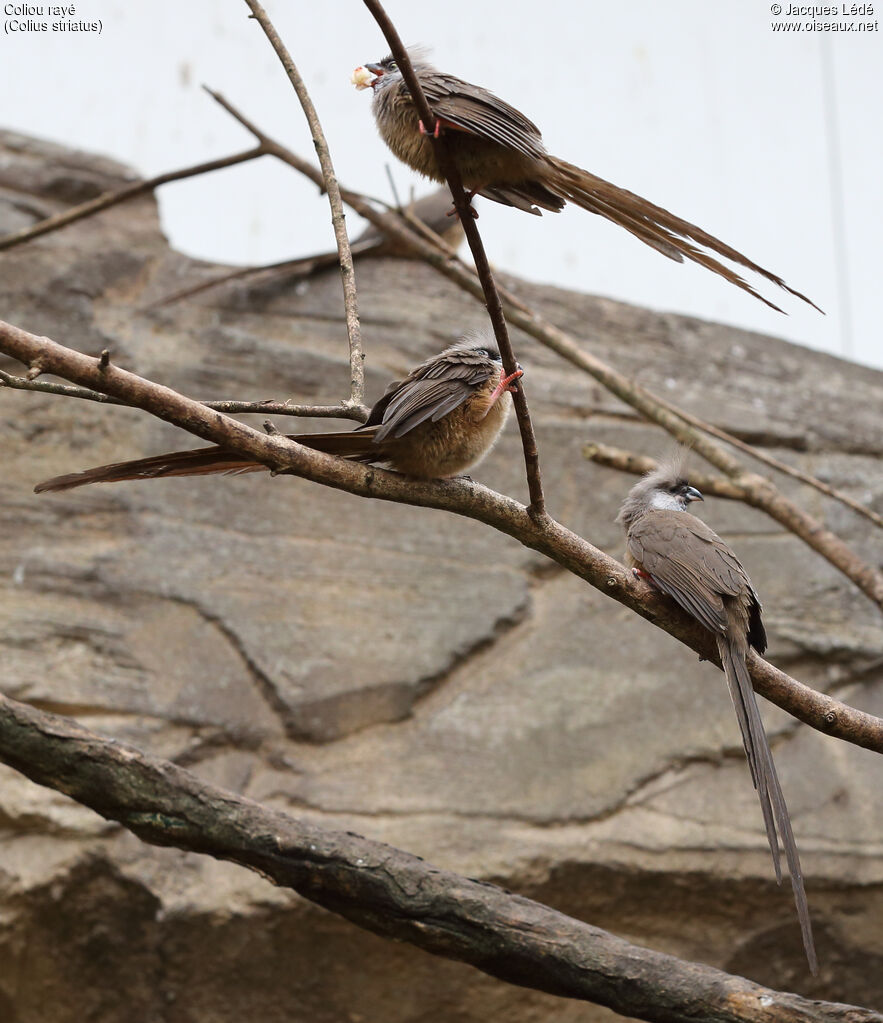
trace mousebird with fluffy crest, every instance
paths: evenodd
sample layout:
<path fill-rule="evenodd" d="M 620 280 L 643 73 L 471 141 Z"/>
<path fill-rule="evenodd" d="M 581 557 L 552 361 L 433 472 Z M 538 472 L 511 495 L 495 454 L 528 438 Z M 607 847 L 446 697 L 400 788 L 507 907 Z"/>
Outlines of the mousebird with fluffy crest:
<path fill-rule="evenodd" d="M 453 345 L 414 368 L 403 380 L 392 382 L 373 408 L 365 424 L 352 431 L 288 436 L 306 447 L 365 463 L 377 463 L 414 478 L 426 479 L 456 476 L 477 464 L 490 452 L 505 423 L 512 405 L 510 393 L 523 372 L 520 367 L 511 376 L 505 373 L 498 350 L 486 336 L 482 336 Z M 270 469 L 266 465 L 218 445 L 191 450 L 174 452 L 102 466 L 56 477 L 37 485 L 35 492 L 62 491 L 94 483 L 225 473 L 243 473 Z"/>
<path fill-rule="evenodd" d="M 752 780 L 757 791 L 777 879 L 781 883 L 779 836 L 784 848 L 807 960 L 813 974 L 818 968 L 802 872 L 788 811 L 765 733 L 746 661 L 750 647 L 763 654 L 767 642 L 758 595 L 736 554 L 713 530 L 686 509 L 692 502 L 704 500 L 684 475 L 684 450 L 634 484 L 616 517 L 626 532 L 627 558 L 635 575 L 670 597 L 714 635 L 741 732 Z"/>
<path fill-rule="evenodd" d="M 680 263 L 687 258 L 716 273 L 779 312 L 780 308 L 707 250 L 753 272 L 817 309 L 814 303 L 783 280 L 706 231 L 635 194 L 546 152 L 539 128 L 521 112 L 486 89 L 439 70 L 425 60 L 422 49 L 410 48 L 407 53 L 436 122 L 427 126 L 421 120 L 396 60 L 392 56 L 356 67 L 351 79 L 358 89 L 373 89 L 372 109 L 379 132 L 393 154 L 417 172 L 437 182 L 443 182 L 430 136 L 443 134 L 467 192 L 540 216 L 542 211 L 559 212 L 569 201 L 618 225 L 665 256 Z"/>

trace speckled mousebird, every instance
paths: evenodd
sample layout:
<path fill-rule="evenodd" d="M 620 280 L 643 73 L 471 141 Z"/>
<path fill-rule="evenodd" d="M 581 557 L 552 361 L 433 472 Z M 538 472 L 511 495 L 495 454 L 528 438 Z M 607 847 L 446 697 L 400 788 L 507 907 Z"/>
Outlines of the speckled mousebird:
<path fill-rule="evenodd" d="M 408 476 L 424 479 L 460 475 L 483 460 L 501 433 L 511 407 L 510 393 L 523 370 L 506 376 L 497 348 L 485 335 L 459 342 L 419 365 L 402 380 L 391 383 L 363 425 L 351 431 L 289 436 L 293 440 L 313 449 L 363 462 L 385 465 Z M 36 492 L 65 490 L 93 483 L 266 470 L 267 466 L 218 445 L 189 451 L 178 451 L 136 460 L 106 465 L 50 479 L 36 486 Z"/>
<path fill-rule="evenodd" d="M 412 65 L 436 120 L 428 129 L 422 123 L 394 57 L 356 67 L 351 80 L 359 89 L 373 88 L 372 109 L 380 134 L 393 153 L 411 168 L 432 180 L 443 182 L 429 134 L 444 134 L 467 191 L 539 216 L 542 210 L 559 212 L 568 201 L 612 221 L 664 255 L 681 263 L 685 257 L 711 270 L 779 312 L 780 308 L 757 292 L 753 286 L 704 250 L 709 250 L 756 273 L 816 308 L 813 302 L 777 276 L 702 229 L 639 196 L 546 152 L 539 128 L 521 112 L 486 89 L 439 70 L 427 63 L 419 49 L 408 50 Z"/>
<path fill-rule="evenodd" d="M 687 511 L 689 504 L 704 499 L 685 477 L 683 450 L 638 481 L 629 493 L 616 518 L 626 531 L 627 559 L 636 575 L 673 599 L 714 635 L 737 717 L 753 783 L 757 790 L 777 878 L 781 882 L 778 833 L 785 851 L 806 955 L 812 973 L 817 971 L 816 954 L 800 862 L 788 812 L 766 735 L 746 662 L 750 647 L 763 654 L 767 641 L 761 615 L 761 603 L 742 564 L 729 546 L 704 522 Z"/>

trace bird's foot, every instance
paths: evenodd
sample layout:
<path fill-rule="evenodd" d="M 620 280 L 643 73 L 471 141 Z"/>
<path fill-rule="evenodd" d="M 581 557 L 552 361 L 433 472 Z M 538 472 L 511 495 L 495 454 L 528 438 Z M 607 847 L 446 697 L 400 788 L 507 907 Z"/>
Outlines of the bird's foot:
<path fill-rule="evenodd" d="M 437 118 L 432 132 L 432 137 L 436 139 L 439 138 L 441 129 L 441 119 Z M 418 122 L 418 128 L 419 134 L 424 136 L 429 134 L 421 118 Z"/>
<path fill-rule="evenodd" d="M 472 200 L 476 194 L 476 190 L 471 190 L 466 193 L 466 199 L 469 206 L 469 210 L 474 220 L 479 219 L 479 213 L 472 205 Z M 447 217 L 452 217 L 458 214 L 458 211 L 455 205 L 446 214 Z"/>
<path fill-rule="evenodd" d="M 642 569 L 641 568 L 633 567 L 631 571 L 634 577 L 648 583 L 654 590 L 658 589 L 651 575 Z"/>
<path fill-rule="evenodd" d="M 524 371 L 520 368 L 508 375 L 505 374 L 505 370 L 501 370 L 500 382 L 499 387 L 503 390 L 513 393 L 518 389 L 514 386 L 512 386 L 513 382 L 524 376 Z"/>
<path fill-rule="evenodd" d="M 501 370 L 500 380 L 488 399 L 487 408 L 483 415 L 486 416 L 499 398 L 503 393 L 508 392 L 514 393 L 517 388 L 512 384 L 518 379 L 523 376 L 523 370 L 519 368 L 511 374 L 506 375 L 505 370 Z"/>

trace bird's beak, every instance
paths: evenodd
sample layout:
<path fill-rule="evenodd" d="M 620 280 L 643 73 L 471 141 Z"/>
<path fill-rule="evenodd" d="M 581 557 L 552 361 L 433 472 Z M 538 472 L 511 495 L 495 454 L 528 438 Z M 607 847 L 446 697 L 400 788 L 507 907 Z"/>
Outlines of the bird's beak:
<path fill-rule="evenodd" d="M 687 502 L 700 501 L 704 501 L 703 496 L 699 490 L 693 487 L 687 487 L 684 491 L 684 497 Z"/>
<path fill-rule="evenodd" d="M 367 70 L 371 72 L 377 76 L 382 76 L 385 72 L 384 68 L 380 64 L 374 63 L 367 63 L 363 65 Z"/>

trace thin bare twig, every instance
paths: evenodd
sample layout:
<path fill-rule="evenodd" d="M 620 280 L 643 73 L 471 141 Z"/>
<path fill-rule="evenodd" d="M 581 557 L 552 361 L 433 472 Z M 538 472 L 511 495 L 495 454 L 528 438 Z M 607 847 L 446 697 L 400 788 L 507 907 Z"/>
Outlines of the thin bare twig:
<path fill-rule="evenodd" d="M 124 400 L 195 435 L 259 461 L 278 473 L 289 473 L 360 496 L 440 509 L 481 521 L 539 552 L 684 643 L 704 658 L 720 666 L 717 644 L 709 632 L 671 600 L 635 581 L 629 570 L 547 515 L 538 521 L 522 504 L 467 480 L 416 481 L 375 467 L 368 467 L 304 447 L 281 436 L 269 436 L 167 388 L 115 366 L 98 369 L 98 360 L 0 321 L 0 351 L 28 366 L 39 365 L 43 371 Z M 756 690 L 797 718 L 821 731 L 883 754 L 883 719 L 852 708 L 795 680 L 754 653 L 749 659 L 749 671 Z"/>
<path fill-rule="evenodd" d="M 270 400 L 251 402 L 230 400 L 200 402 L 207 408 L 229 414 L 261 414 L 283 415 L 307 418 L 341 418 L 364 422 L 370 411 L 367 407 L 352 405 L 349 401 L 334 405 L 316 405 L 294 404 L 289 401 L 281 402 Z M 35 379 L 31 380 L 0 371 L 0 387 L 37 392 L 48 393 L 114 405 L 134 407 L 131 402 L 116 398 L 88 388 Z"/>
<path fill-rule="evenodd" d="M 289 53 L 261 4 L 256 0 L 244 0 L 260 25 L 277 55 L 295 91 L 306 117 L 323 174 L 323 183 L 331 207 L 332 223 L 337 245 L 344 297 L 347 333 L 349 342 L 351 377 L 351 400 L 354 405 L 361 405 L 364 400 L 364 358 L 359 318 L 354 266 L 345 224 L 345 217 L 338 184 L 331 157 L 317 113 L 301 76 Z"/>
<path fill-rule="evenodd" d="M 117 821 L 143 841 L 208 855 L 249 868 L 381 937 L 408 942 L 433 954 L 464 961 L 501 980 L 555 995 L 603 1004 L 624 1015 L 657 1023 L 695 1023 L 699 1018 L 717 1023 L 883 1023 L 883 1015 L 872 1010 L 807 999 L 629 943 L 607 932 L 501 888 L 440 869 L 404 851 L 349 833 L 332 831 L 273 810 L 202 781 L 183 768 L 118 741 L 99 737 L 74 721 L 35 709 L 0 695 L 0 759 L 39 784 L 59 790 L 109 820 Z"/>
<path fill-rule="evenodd" d="M 508 332 L 501 301 L 470 204 L 462 184 L 460 173 L 443 133 L 436 137 L 430 133 L 440 172 L 447 181 L 470 248 L 506 373 L 516 372 L 517 365 Z M 413 69 L 406 49 L 379 0 L 364 0 L 365 5 L 377 22 L 389 45 L 392 54 L 396 59 L 414 104 L 424 124 L 431 127 L 436 120 Z M 546 513 L 536 440 L 523 387 L 519 385 L 514 394 L 514 403 L 522 441 L 530 499 L 531 513 L 540 520 Z"/>
<path fill-rule="evenodd" d="M 657 401 L 695 427 L 723 441 L 762 463 L 815 489 L 866 518 L 883 529 L 883 517 L 838 489 L 799 469 L 740 439 L 728 432 L 695 416 L 657 396 Z"/>
<path fill-rule="evenodd" d="M 266 274 L 264 282 L 294 271 L 301 265 L 312 264 L 316 258 L 308 256 L 294 258 L 261 265 L 246 266 L 218 274 L 207 280 L 163 296 L 142 307 L 148 310 L 168 306 L 203 293 L 233 281 L 256 277 Z M 335 253 L 333 264 L 329 262 L 327 265 L 338 265 Z"/>
<path fill-rule="evenodd" d="M 337 250 L 278 261 L 268 264 L 241 267 L 219 273 L 208 279 L 157 299 L 143 308 L 150 309 L 167 306 L 196 296 L 234 281 L 247 280 L 251 283 L 257 277 L 256 286 L 261 287 L 281 278 L 298 279 L 339 264 Z M 395 207 L 378 200 L 373 200 L 385 209 L 403 218 L 426 239 L 450 256 L 456 256 L 456 248 L 452 246 L 427 223 L 417 216 L 413 207 Z M 412 251 L 392 248 L 386 235 L 375 232 L 374 236 L 367 239 L 363 233 L 351 243 L 353 259 L 373 254 L 380 255 L 412 256 Z"/>
<path fill-rule="evenodd" d="M 0 238 L 0 251 L 12 248 L 23 243 L 52 232 L 168 183 L 207 173 L 259 158 L 267 153 L 262 144 L 246 151 L 162 174 L 152 178 L 140 181 L 113 192 L 108 192 L 41 221 L 31 226 Z"/>

